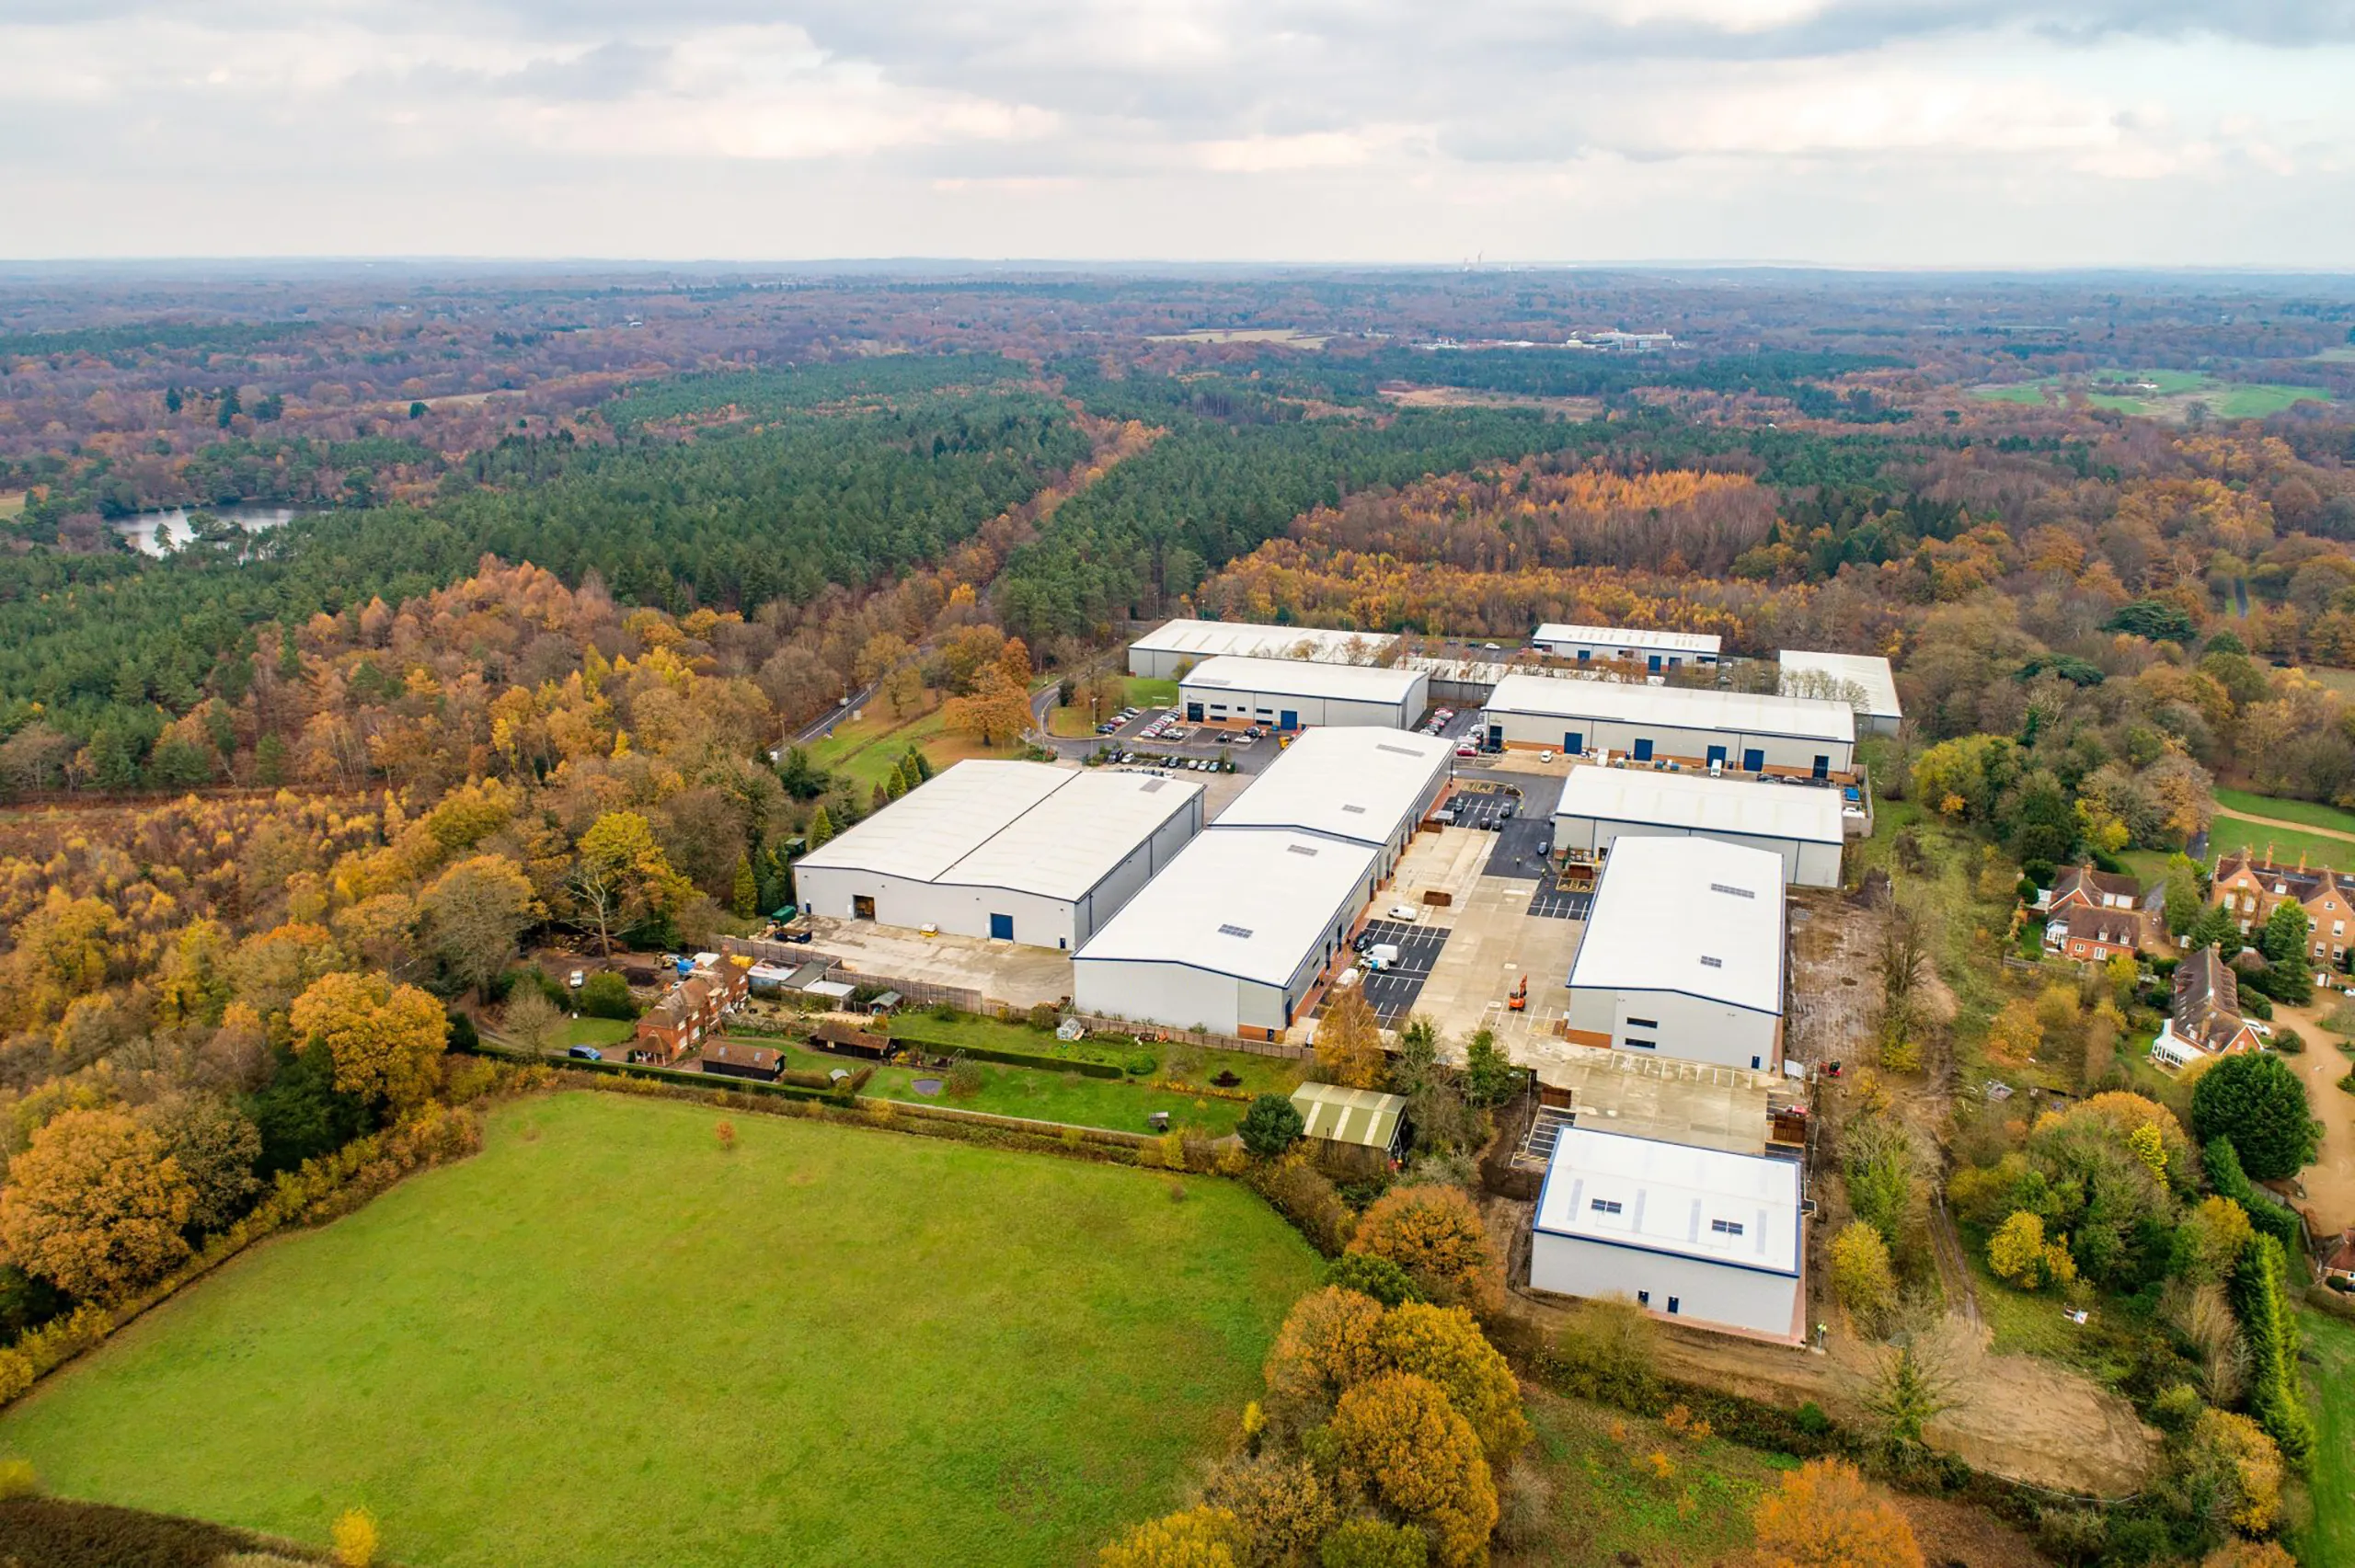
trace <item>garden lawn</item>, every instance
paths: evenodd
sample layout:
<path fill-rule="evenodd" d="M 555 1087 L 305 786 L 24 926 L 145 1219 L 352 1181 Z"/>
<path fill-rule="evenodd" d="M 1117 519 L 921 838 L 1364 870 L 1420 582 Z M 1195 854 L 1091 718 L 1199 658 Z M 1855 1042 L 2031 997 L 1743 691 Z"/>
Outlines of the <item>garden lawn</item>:
<path fill-rule="evenodd" d="M 2268 796 L 2236 789 L 2218 788 L 2213 793 L 2218 805 L 2227 812 L 2296 823 L 2355 835 L 2355 813 L 2320 803 Z"/>
<path fill-rule="evenodd" d="M 568 1020 L 561 1044 L 565 1046 L 584 1045 L 602 1047 L 616 1045 L 633 1038 L 636 1033 L 636 1022 L 584 1016 Z"/>
<path fill-rule="evenodd" d="M 2269 848 L 2277 863 L 2294 864 L 2302 854 L 2309 866 L 2355 867 L 2355 841 L 2247 821 L 2221 813 L 2211 820 L 2210 844 L 2211 859 L 2247 847 L 2261 856 Z"/>
<path fill-rule="evenodd" d="M 2317 1431 L 2309 1481 L 2313 1515 L 2296 1543 L 2300 1562 L 2310 1564 L 2355 1563 L 2355 1325 L 2316 1311 L 2299 1311 L 2296 1322 L 2318 1364 L 2310 1383 L 2317 1396 L 2313 1402 Z"/>
<path fill-rule="evenodd" d="M 383 1521 L 385 1555 L 413 1567 L 1076 1563 L 1123 1524 L 1175 1506 L 1189 1464 L 1231 1430 L 1281 1316 L 1315 1271 L 1306 1244 L 1242 1186 L 756 1115 L 735 1116 L 736 1148 L 722 1151 L 710 1108 L 594 1092 L 538 1097 L 495 1113 L 480 1156 L 411 1180 L 332 1226 L 267 1243 L 132 1326 L 0 1417 L 0 1454 L 30 1458 L 53 1493 L 194 1515 L 317 1542 L 339 1509 L 364 1505 Z"/>

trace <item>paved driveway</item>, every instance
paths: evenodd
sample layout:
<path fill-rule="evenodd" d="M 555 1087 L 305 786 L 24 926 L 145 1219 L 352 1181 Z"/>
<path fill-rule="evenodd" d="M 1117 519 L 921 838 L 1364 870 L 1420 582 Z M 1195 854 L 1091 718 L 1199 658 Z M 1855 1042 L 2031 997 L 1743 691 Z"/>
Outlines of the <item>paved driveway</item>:
<path fill-rule="evenodd" d="M 1446 927 L 1374 919 L 1362 929 L 1374 944 L 1392 944 L 1401 950 L 1398 963 L 1379 974 L 1361 967 L 1360 987 L 1383 1024 L 1394 1027 L 1412 1012 L 1450 933 Z"/>

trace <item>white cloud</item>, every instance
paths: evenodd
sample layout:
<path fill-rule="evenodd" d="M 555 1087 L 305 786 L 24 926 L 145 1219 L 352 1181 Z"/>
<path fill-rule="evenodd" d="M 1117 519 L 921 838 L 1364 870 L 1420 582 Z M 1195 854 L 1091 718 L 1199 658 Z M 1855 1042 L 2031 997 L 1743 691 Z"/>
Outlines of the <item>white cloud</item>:
<path fill-rule="evenodd" d="M 2228 13 L 2178 0 L 1001 0 L 980 6 L 913 0 L 687 0 L 654 12 L 612 0 L 350 0 L 328 9 L 256 0 L 205 7 L 26 0 L 0 28 L 0 191 L 19 255 L 131 254 L 173 248 L 643 255 L 975 254 L 1446 260 L 1476 250 L 1541 258 L 1783 257 L 1840 261 L 2111 262 L 2206 260 L 2355 265 L 2355 0 L 2252 0 Z"/>

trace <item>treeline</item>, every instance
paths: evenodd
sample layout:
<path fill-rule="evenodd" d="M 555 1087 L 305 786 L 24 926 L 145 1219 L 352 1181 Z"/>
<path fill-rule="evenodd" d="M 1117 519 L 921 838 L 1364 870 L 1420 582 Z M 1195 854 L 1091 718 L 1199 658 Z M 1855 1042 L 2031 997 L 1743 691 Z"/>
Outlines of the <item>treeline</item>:
<path fill-rule="evenodd" d="M 175 462 L 161 461 L 169 454 L 150 452 L 121 459 L 104 453 L 71 472 L 56 468 L 36 475 L 29 464 L 25 477 L 48 483 L 46 494 L 31 498 L 8 530 L 29 544 L 56 544 L 69 520 L 82 513 L 114 521 L 162 508 L 257 504 L 325 508 L 370 506 L 384 498 L 399 480 L 430 481 L 442 467 L 441 455 L 417 441 L 378 436 L 342 441 L 277 437 L 236 438 L 206 444 Z"/>
<path fill-rule="evenodd" d="M 45 357 L 61 353 L 114 355 L 138 351 L 179 352 L 197 350 L 217 353 L 241 353 L 263 344 L 284 340 L 312 331 L 316 324 L 301 320 L 248 324 L 152 322 L 7 334 L 0 334 L 0 358 Z"/>
<path fill-rule="evenodd" d="M 996 388 L 1026 380 L 1030 368 L 994 354 L 902 355 L 786 368 L 780 371 L 732 370 L 682 377 L 633 388 L 600 410 L 615 430 L 626 435 L 670 421 L 721 414 L 756 421 L 841 404 L 864 403 L 957 390 L 972 391 Z"/>
<path fill-rule="evenodd" d="M 1695 358 L 1685 354 L 1623 355 L 1547 348 L 1427 351 L 1387 347 L 1370 353 L 1269 354 L 1246 365 L 1226 366 L 1230 375 L 1245 375 L 1282 395 L 1370 402 L 1384 385 L 1445 386 L 1523 396 L 1624 398 L 1640 386 L 1808 399 L 1811 416 L 1856 422 L 1878 422 L 1887 416 L 1881 406 L 1833 395 L 1822 383 L 1860 371 L 1889 368 L 1898 362 L 1883 356 L 1782 350 Z"/>

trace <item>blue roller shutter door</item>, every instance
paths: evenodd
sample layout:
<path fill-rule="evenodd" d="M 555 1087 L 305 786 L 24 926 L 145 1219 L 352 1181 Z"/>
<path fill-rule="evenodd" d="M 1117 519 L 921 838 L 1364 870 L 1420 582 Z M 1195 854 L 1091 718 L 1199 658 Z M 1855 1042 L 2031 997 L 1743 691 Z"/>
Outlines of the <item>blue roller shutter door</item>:
<path fill-rule="evenodd" d="M 990 925 L 990 934 L 993 939 L 1014 940 L 1014 918 L 1008 914 L 992 913 L 989 918 Z"/>

